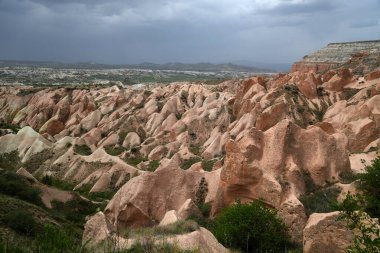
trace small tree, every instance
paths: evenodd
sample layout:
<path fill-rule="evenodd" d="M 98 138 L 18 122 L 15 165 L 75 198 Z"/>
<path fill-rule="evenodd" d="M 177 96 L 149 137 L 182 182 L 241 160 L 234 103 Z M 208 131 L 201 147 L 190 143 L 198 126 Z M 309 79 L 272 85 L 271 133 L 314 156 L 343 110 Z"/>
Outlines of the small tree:
<path fill-rule="evenodd" d="M 358 195 L 351 195 L 350 192 L 339 206 L 340 210 L 342 211 L 342 215 L 338 218 L 341 220 L 346 220 L 348 228 L 354 232 L 354 239 L 352 244 L 346 248 L 346 253 L 369 253 L 380 252 L 380 225 L 365 212 L 363 210 L 365 207 L 365 202 L 362 196 Z"/>
<path fill-rule="evenodd" d="M 365 206 L 365 211 L 373 217 L 380 218 L 380 157 L 377 157 L 372 163 L 372 164 L 365 167 L 365 172 L 358 175 L 359 189 L 363 192 L 362 195 L 366 203 Z"/>
<path fill-rule="evenodd" d="M 238 202 L 229 207 L 225 208 L 219 216 L 215 220 L 215 226 L 213 232 L 216 237 L 224 246 L 228 247 L 237 248 L 245 252 L 280 252 L 285 250 L 289 241 L 289 237 L 287 232 L 287 228 L 283 222 L 278 216 L 276 210 L 270 209 L 266 207 L 260 201 L 254 201 L 248 204 L 241 204 L 239 200 Z"/>
<path fill-rule="evenodd" d="M 370 165 L 365 167 L 365 172 L 358 175 L 359 190 L 361 190 L 360 194 L 352 195 L 349 192 L 341 204 L 338 204 L 338 208 L 342 213 L 339 219 L 347 220 L 348 228 L 354 232 L 354 238 L 353 243 L 345 249 L 347 253 L 367 253 L 380 252 L 380 225 L 374 218 L 379 218 L 380 214 L 380 157 L 377 157 Z"/>

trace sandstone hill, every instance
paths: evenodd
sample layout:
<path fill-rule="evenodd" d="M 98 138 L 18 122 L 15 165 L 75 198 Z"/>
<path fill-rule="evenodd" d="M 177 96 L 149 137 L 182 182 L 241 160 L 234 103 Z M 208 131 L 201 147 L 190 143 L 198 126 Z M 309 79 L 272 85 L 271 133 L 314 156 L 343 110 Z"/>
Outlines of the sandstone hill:
<path fill-rule="evenodd" d="M 345 181 L 345 175 L 363 170 L 362 158 L 368 162 L 380 154 L 380 69 L 361 76 L 353 73 L 351 68 L 329 66 L 324 73 L 306 72 L 304 67 L 295 67 L 292 73 L 223 82 L 217 85 L 203 85 L 184 82 L 144 87 L 140 89 L 112 87 L 90 89 L 64 88 L 0 87 L 0 121 L 23 128 L 16 133 L 0 137 L 0 153 L 3 159 L 13 159 L 17 169 L 22 166 L 39 181 L 47 176 L 71 183 L 74 189 L 86 189 L 90 192 L 110 192 L 114 194 L 106 207 L 88 221 L 83 238 L 99 242 L 106 238 L 118 236 L 115 232 L 125 228 L 169 224 L 200 212 L 199 207 L 206 205 L 211 206 L 210 218 L 217 216 L 223 208 L 239 199 L 245 203 L 259 198 L 269 206 L 277 209 L 289 228 L 294 242 L 306 245 L 306 252 L 312 252 L 310 244 L 327 243 L 325 239 L 312 239 L 318 224 L 326 225 L 323 219 L 331 219 L 330 215 L 310 215 L 310 211 L 303 200 L 314 191 L 335 188 L 342 192 L 355 186 Z M 193 245 L 210 252 L 220 252 L 225 249 L 206 231 L 200 229 L 190 236 L 179 240 L 185 249 Z M 342 45 L 333 44 L 302 61 L 306 63 L 320 59 L 339 64 L 346 62 L 348 55 L 323 57 Z M 354 48 L 369 44 L 378 46 L 378 42 L 353 43 Z M 331 252 L 340 252 L 348 237 Z M 349 49 L 347 55 L 357 50 Z M 323 70 L 314 66 L 312 70 Z"/>

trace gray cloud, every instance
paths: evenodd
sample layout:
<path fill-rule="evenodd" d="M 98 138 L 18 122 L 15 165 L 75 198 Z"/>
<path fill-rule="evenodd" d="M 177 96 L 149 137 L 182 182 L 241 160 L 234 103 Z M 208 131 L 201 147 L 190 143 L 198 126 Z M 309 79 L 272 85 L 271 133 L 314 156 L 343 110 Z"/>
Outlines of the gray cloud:
<path fill-rule="evenodd" d="M 378 0 L 364 0 L 360 2 L 353 0 L 217 0 L 131 0 L 127 1 L 117 0 L 102 1 L 98 0 L 65 1 L 57 0 L 0 0 L 0 31 L 2 35 L 0 42 L 0 58 L 15 59 L 75 61 L 91 60 L 108 63 L 135 63 L 144 61 L 167 62 L 172 61 L 195 62 L 201 61 L 222 62 L 237 60 L 245 60 L 269 62 L 291 62 L 314 50 L 319 48 L 332 41 L 338 41 L 378 39 L 380 29 L 378 23 L 378 12 L 380 5 Z"/>
<path fill-rule="evenodd" d="M 357 19 L 359 20 L 354 20 L 350 23 L 350 27 L 355 28 L 364 28 L 369 27 L 378 26 L 379 23 L 377 19 Z"/>

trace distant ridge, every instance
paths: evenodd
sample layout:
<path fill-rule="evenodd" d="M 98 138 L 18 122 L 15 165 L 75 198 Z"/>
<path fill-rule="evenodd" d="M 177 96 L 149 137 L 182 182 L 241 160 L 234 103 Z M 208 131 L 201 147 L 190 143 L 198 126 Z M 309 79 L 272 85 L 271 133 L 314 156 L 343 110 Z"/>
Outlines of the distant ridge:
<path fill-rule="evenodd" d="M 298 71 L 307 72 L 311 70 L 318 72 L 323 72 L 346 64 L 355 57 L 361 56 L 369 56 L 377 54 L 380 54 L 380 40 L 372 40 L 368 41 L 355 41 L 351 42 L 331 43 L 324 47 L 303 57 L 304 58 L 292 65 L 292 71 Z M 376 65 L 376 62 L 373 64 Z"/>
<path fill-rule="evenodd" d="M 189 64 L 176 62 L 172 63 L 160 64 L 146 62 L 138 64 L 121 64 L 117 65 L 109 64 L 104 64 L 93 62 L 64 63 L 60 62 L 46 61 L 29 61 L 7 60 L 0 60 L 0 67 L 35 67 L 65 69 L 63 68 L 72 69 L 120 69 L 124 68 L 129 69 L 172 70 L 179 71 L 188 71 L 211 72 L 220 72 L 224 71 L 231 72 L 240 72 L 263 73 L 273 73 L 277 71 L 265 68 L 259 68 L 251 66 L 244 66 L 230 63 L 224 64 L 203 63 Z"/>

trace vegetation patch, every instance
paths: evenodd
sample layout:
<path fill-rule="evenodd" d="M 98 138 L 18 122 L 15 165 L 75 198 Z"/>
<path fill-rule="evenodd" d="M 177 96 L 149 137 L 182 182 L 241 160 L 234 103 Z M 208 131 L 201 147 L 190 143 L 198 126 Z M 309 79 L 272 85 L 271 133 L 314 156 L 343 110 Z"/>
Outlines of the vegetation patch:
<path fill-rule="evenodd" d="M 98 206 L 87 200 L 82 199 L 80 196 L 76 196 L 75 198 L 66 202 L 65 203 L 56 201 L 52 201 L 52 205 L 57 214 L 61 215 L 64 219 L 69 220 L 74 223 L 78 224 L 80 227 L 85 221 L 85 217 L 87 216 L 95 213 Z"/>
<path fill-rule="evenodd" d="M 45 89 L 45 87 L 34 87 L 32 88 L 20 89 L 17 94 L 19 96 L 24 96 L 32 94 L 34 94 Z"/>
<path fill-rule="evenodd" d="M 129 238 L 136 238 L 148 236 L 160 236 L 177 235 L 189 233 L 195 231 L 199 229 L 199 225 L 194 221 L 190 220 L 183 220 L 170 224 L 169 224 L 165 226 L 158 226 L 142 228 L 138 228 L 126 230 L 124 233 L 125 236 Z"/>
<path fill-rule="evenodd" d="M 302 171 L 302 177 L 305 184 L 305 194 L 307 195 L 319 189 L 319 188 L 314 182 L 311 176 L 310 172 L 303 170 Z"/>
<path fill-rule="evenodd" d="M 188 146 L 189 151 L 195 155 L 200 155 L 202 151 L 202 148 L 200 144 L 192 144 L 194 143 L 190 144 L 189 148 Z"/>
<path fill-rule="evenodd" d="M 319 189 L 314 192 L 307 195 L 301 195 L 300 200 L 304 206 L 305 210 L 305 211 L 308 216 L 313 213 L 325 213 L 329 212 L 334 211 L 334 206 L 337 202 L 337 198 L 341 190 L 335 187 L 328 187 L 330 188 Z"/>
<path fill-rule="evenodd" d="M 339 179 L 340 179 L 339 181 L 344 184 L 349 184 L 353 182 L 357 179 L 357 176 L 350 170 L 348 171 L 344 171 L 339 174 Z"/>
<path fill-rule="evenodd" d="M 23 234 L 27 236 L 32 236 L 36 234 L 40 229 L 39 225 L 40 225 L 29 211 L 21 209 L 22 210 L 13 210 L 5 215 L 3 216 L 2 221 L 10 228 L 19 233 Z"/>
<path fill-rule="evenodd" d="M 373 217 L 380 218 L 380 157 L 377 157 L 372 163 L 372 164 L 365 167 L 365 172 L 357 175 L 358 178 L 359 188 L 363 193 L 363 196 L 366 203 L 365 208 L 366 212 Z"/>
<path fill-rule="evenodd" d="M 357 175 L 360 193 L 354 195 L 348 194 L 341 204 L 336 205 L 337 209 L 341 211 L 340 219 L 346 221 L 348 228 L 354 232 L 354 239 L 351 245 L 346 248 L 346 252 L 353 253 L 359 253 L 380 252 L 380 232 L 378 222 L 374 218 L 380 218 L 380 157 L 377 157 L 372 163 L 372 164 L 365 167 L 365 172 Z"/>
<path fill-rule="evenodd" d="M 216 159 L 212 159 L 210 160 L 203 160 L 202 162 L 202 166 L 203 170 L 208 171 L 208 172 L 212 171 L 213 167 L 217 160 Z"/>
<path fill-rule="evenodd" d="M 1 121 L 0 124 L 0 129 L 10 129 L 14 132 L 17 133 L 21 128 L 19 126 L 11 124 L 4 122 Z"/>
<path fill-rule="evenodd" d="M 185 170 L 189 169 L 192 165 L 196 163 L 201 161 L 202 159 L 199 157 L 192 157 L 188 159 L 183 162 L 180 167 Z"/>
<path fill-rule="evenodd" d="M 80 155 L 87 156 L 92 154 L 91 148 L 86 145 L 74 145 L 74 152 Z"/>
<path fill-rule="evenodd" d="M 147 168 L 147 170 L 153 172 L 159 167 L 160 163 L 158 160 L 153 160 L 149 162 L 149 164 Z"/>
<path fill-rule="evenodd" d="M 49 186 L 50 186 L 66 191 L 72 191 L 75 186 L 75 185 L 66 181 L 47 175 L 46 175 L 41 178 L 41 182 Z"/>
<path fill-rule="evenodd" d="M 225 208 L 218 217 L 215 218 L 215 223 L 213 233 L 219 241 L 226 247 L 239 249 L 245 252 L 285 252 L 289 247 L 289 237 L 286 226 L 278 216 L 276 210 L 267 208 L 261 202 L 255 201 L 248 204 L 243 204 L 238 201 L 238 202 L 229 207 Z"/>
<path fill-rule="evenodd" d="M 19 175 L 12 171 L 6 171 L 2 170 L 0 173 L 0 193 L 19 198 L 19 199 L 41 206 L 43 206 L 40 196 L 41 193 L 40 190 L 32 186 L 32 183 L 28 181 L 25 177 Z"/>
<path fill-rule="evenodd" d="M 342 94 L 345 100 L 349 100 L 350 99 L 357 94 L 360 90 L 361 89 L 346 88 L 344 89 L 343 90 Z"/>
<path fill-rule="evenodd" d="M 44 150 L 31 156 L 23 165 L 27 170 L 28 172 L 33 173 L 40 168 L 41 165 L 46 161 L 54 156 L 54 153 L 52 149 L 46 149 L 48 150 Z"/>
<path fill-rule="evenodd" d="M 131 156 L 124 159 L 124 161 L 128 164 L 133 166 L 137 166 L 139 163 L 147 161 L 147 158 L 141 156 L 135 155 L 137 156 Z"/>
<path fill-rule="evenodd" d="M 121 146 L 108 146 L 104 148 L 104 149 L 108 154 L 113 156 L 117 156 L 124 152 L 126 150 Z"/>
<path fill-rule="evenodd" d="M 19 156 L 18 151 L 11 151 L 13 152 L 0 154 L 0 168 L 8 170 L 16 171 L 17 170 L 22 166 L 21 160 Z"/>

